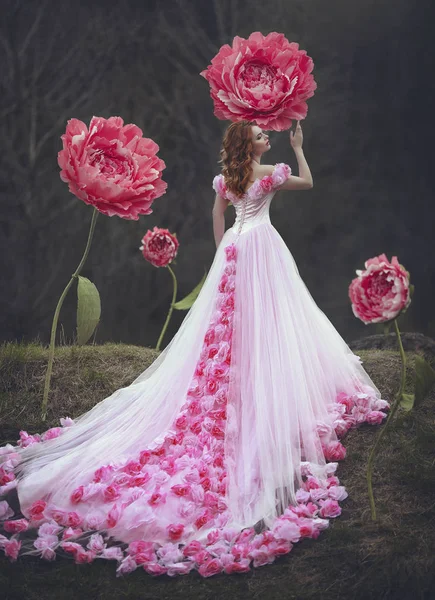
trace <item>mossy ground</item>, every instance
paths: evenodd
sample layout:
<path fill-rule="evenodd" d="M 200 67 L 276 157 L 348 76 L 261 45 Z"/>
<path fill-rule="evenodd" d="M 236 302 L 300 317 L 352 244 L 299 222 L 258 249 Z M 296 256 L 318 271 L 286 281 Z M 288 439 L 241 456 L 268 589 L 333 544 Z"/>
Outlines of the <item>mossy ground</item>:
<path fill-rule="evenodd" d="M 195 572 L 176 578 L 166 576 L 155 578 L 139 570 L 123 578 L 116 578 L 114 562 L 97 561 L 90 565 L 76 565 L 69 559 L 58 559 L 52 563 L 29 557 L 22 557 L 15 563 L 0 559 L 0 597 L 6 600 L 37 600 L 170 599 L 264 599 L 331 600 L 342 599 L 363 600 L 401 599 L 429 600 L 435 596 L 435 394 L 433 390 L 422 404 L 409 413 L 400 412 L 385 437 L 375 465 L 374 487 L 378 517 L 377 522 L 371 522 L 366 486 L 365 472 L 368 455 L 379 427 L 366 425 L 350 432 L 343 441 L 347 449 L 346 459 L 339 463 L 338 476 L 350 495 L 342 504 L 343 512 L 317 540 L 304 540 L 295 546 L 289 555 L 280 558 L 273 564 L 238 575 L 219 575 L 204 579 Z M 120 344 L 81 346 L 61 346 L 56 349 L 47 421 L 41 422 L 40 410 L 48 350 L 36 342 L 31 344 L 5 343 L 0 349 L 0 443 L 15 442 L 20 428 L 34 434 L 58 423 L 61 416 L 76 417 L 119 388 L 127 385 L 157 357 L 158 353 L 150 349 Z M 359 351 L 365 368 L 386 399 L 391 399 L 398 386 L 401 366 L 399 354 L 394 351 Z M 408 351 L 408 385 L 411 386 L 415 354 Z"/>

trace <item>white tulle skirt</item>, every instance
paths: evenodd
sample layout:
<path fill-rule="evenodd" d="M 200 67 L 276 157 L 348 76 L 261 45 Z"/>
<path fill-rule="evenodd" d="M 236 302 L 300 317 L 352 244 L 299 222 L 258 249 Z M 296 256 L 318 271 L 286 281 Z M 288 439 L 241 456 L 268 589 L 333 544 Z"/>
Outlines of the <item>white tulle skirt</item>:
<path fill-rule="evenodd" d="M 175 336 L 154 363 L 125 388 L 121 388 L 69 425 L 38 438 L 23 438 L 18 447 L 3 447 L 2 493 L 6 494 L 16 487 L 22 513 L 13 519 L 3 503 L 6 536 L 0 536 L 0 545 L 11 558 L 24 551 L 52 559 L 58 550 L 72 554 L 78 562 L 88 562 L 96 557 L 117 559 L 119 573 L 126 573 L 141 565 L 151 574 L 183 574 L 196 567 L 205 576 L 224 570 L 228 573 L 244 571 L 290 551 L 292 544 L 304 537 L 316 537 L 332 517 L 340 514 L 339 502 L 348 495 L 333 473 L 346 452 L 338 438 L 362 422 L 381 423 L 388 405 L 355 356 L 311 296 L 284 241 L 272 224 L 265 222 L 238 236 L 232 229 L 226 231 L 200 293 Z M 36 540 L 31 548 L 18 529 L 35 530 Z"/>

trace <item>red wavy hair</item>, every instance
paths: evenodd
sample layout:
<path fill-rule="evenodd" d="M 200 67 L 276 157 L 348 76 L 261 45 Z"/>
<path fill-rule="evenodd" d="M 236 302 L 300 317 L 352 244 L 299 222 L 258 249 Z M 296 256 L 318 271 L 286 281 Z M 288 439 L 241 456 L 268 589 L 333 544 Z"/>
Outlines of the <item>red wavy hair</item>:
<path fill-rule="evenodd" d="M 243 195 L 251 175 L 252 171 L 251 163 L 253 155 L 253 144 L 251 127 L 256 123 L 253 121 L 244 121 L 233 123 L 228 127 L 223 137 L 222 148 L 220 152 L 220 162 L 222 165 L 222 171 L 227 189 L 239 197 Z"/>

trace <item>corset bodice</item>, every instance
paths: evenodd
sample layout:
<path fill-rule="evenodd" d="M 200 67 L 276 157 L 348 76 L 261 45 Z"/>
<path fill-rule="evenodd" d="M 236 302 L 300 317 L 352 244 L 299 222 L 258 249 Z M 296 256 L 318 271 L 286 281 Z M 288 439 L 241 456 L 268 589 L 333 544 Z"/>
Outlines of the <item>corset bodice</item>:
<path fill-rule="evenodd" d="M 270 221 L 269 210 L 272 199 L 280 187 L 291 173 L 290 167 L 282 162 L 275 165 L 272 174 L 256 179 L 253 184 L 243 196 L 239 197 L 227 190 L 223 175 L 216 176 L 213 181 L 213 187 L 217 194 L 224 198 L 228 199 L 233 205 L 236 213 L 236 217 L 232 227 L 233 231 L 240 234 L 244 233 L 256 226 Z"/>

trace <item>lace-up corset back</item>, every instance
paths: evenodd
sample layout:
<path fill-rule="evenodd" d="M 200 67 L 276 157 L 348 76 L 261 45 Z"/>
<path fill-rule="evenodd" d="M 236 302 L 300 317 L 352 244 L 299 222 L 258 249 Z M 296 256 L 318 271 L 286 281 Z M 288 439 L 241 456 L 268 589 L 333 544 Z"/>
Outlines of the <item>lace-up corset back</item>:
<path fill-rule="evenodd" d="M 256 226 L 266 222 L 270 222 L 269 209 L 272 198 L 278 189 L 291 173 L 290 167 L 283 163 L 276 164 L 271 175 L 256 179 L 254 183 L 242 197 L 237 197 L 226 188 L 225 181 L 223 175 L 216 176 L 213 181 L 213 187 L 217 194 L 224 198 L 228 199 L 233 205 L 235 209 L 236 215 L 235 221 L 232 227 L 233 231 L 238 234 L 244 233 Z"/>

